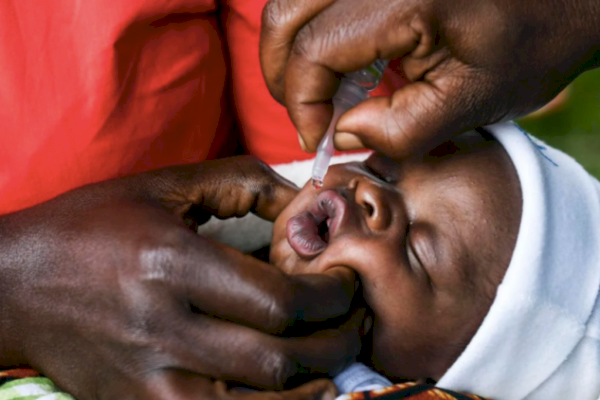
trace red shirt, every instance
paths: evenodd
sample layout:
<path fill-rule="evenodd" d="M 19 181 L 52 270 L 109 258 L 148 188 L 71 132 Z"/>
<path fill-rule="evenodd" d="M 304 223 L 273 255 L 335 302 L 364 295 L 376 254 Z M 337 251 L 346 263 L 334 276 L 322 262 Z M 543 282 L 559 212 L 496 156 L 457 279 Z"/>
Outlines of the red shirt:
<path fill-rule="evenodd" d="M 75 187 L 129 173 L 172 164 L 204 160 L 218 145 L 213 139 L 224 138 L 231 121 L 225 94 L 226 70 L 214 0 L 136 0 L 118 1 L 96 0 L 7 0 L 0 3 L 0 194 L 0 213 L 21 209 L 46 200 Z"/>

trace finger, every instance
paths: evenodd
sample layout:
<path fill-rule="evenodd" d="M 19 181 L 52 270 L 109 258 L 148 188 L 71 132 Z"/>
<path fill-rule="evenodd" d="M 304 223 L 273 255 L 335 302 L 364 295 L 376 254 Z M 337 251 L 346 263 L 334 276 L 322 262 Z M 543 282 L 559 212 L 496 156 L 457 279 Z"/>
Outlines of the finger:
<path fill-rule="evenodd" d="M 331 380 L 325 379 L 320 379 L 311 381 L 291 390 L 277 393 L 278 399 L 285 400 L 334 400 L 338 392 L 336 387 Z M 256 400 L 263 399 L 263 397 L 257 396 Z"/>
<path fill-rule="evenodd" d="M 336 149 L 341 150 L 353 150 L 364 149 L 365 147 L 360 138 L 352 133 L 342 132 L 337 132 L 334 137 L 334 144 Z"/>
<path fill-rule="evenodd" d="M 262 15 L 260 42 L 260 60 L 263 73 L 267 86 L 274 98 L 280 102 L 284 100 L 283 93 L 284 89 L 283 82 L 284 73 L 294 39 L 299 30 L 309 21 L 320 12 L 337 0 L 271 0 L 265 5 Z"/>
<path fill-rule="evenodd" d="M 264 219 L 273 220 L 298 192 L 297 187 L 276 173 L 267 165 L 253 156 L 241 156 L 167 168 L 131 177 L 128 181 L 133 181 L 135 189 L 134 194 L 140 193 L 144 200 L 151 199 L 159 202 L 162 206 L 185 220 L 186 224 L 190 226 L 202 224 L 207 221 L 207 215 L 214 215 L 220 218 L 241 217 L 252 211 Z"/>
<path fill-rule="evenodd" d="M 242 156 L 214 161 L 220 163 L 228 163 L 229 170 L 225 174 L 219 164 L 216 168 L 209 164 L 205 168 L 205 174 L 197 176 L 198 183 L 202 188 L 202 199 L 199 205 L 205 209 L 210 209 L 213 214 L 220 218 L 240 217 L 252 212 L 267 220 L 274 220 L 285 207 L 295 196 L 299 189 L 292 183 L 279 175 L 263 162 L 252 156 Z"/>
<path fill-rule="evenodd" d="M 433 49 L 435 35 L 431 21 L 421 19 L 415 15 L 419 16 L 427 14 L 413 9 L 419 6 L 400 7 L 396 1 L 388 6 L 389 10 L 374 9 L 380 4 L 362 2 L 355 0 L 344 0 L 335 3 L 323 11 L 302 28 L 297 35 L 289 59 L 285 73 L 285 102 L 290 116 L 303 138 L 308 149 L 315 150 L 333 115 L 330 100 L 337 90 L 339 82 L 337 73 L 344 73 L 365 67 L 379 58 L 396 58 L 412 52 L 414 57 L 423 56 Z"/>
<path fill-rule="evenodd" d="M 211 380 L 202 376 L 181 370 L 166 370 L 155 374 L 148 380 L 145 399 L 165 399 L 182 400 L 187 399 L 226 400 L 333 400 L 338 391 L 332 381 L 325 379 L 314 380 L 290 391 L 272 392 L 258 391 L 228 387 L 224 382 Z"/>
<path fill-rule="evenodd" d="M 336 374 L 354 360 L 361 351 L 361 338 L 364 333 L 365 309 L 359 309 L 341 326 L 322 330 L 306 337 L 285 338 L 274 336 L 240 325 L 196 314 L 183 314 L 178 323 L 173 325 L 169 331 L 169 340 L 162 345 L 171 360 L 170 368 L 188 370 L 220 380 L 263 389 L 278 389 L 305 381 L 312 374 L 331 376 Z"/>
<path fill-rule="evenodd" d="M 367 316 L 365 308 L 360 308 L 355 310 L 347 320 L 341 326 L 319 330 L 308 336 L 291 337 L 285 341 L 285 352 L 289 355 L 310 374 L 323 374 L 330 377 L 337 375 L 343 369 L 353 362 L 360 353 L 362 346 L 361 339 L 370 329 L 372 325 L 372 318 Z M 308 375 L 299 374 L 293 377 L 288 383 L 288 387 L 304 381 Z"/>
<path fill-rule="evenodd" d="M 299 191 L 298 187 L 275 172 L 269 166 L 269 171 L 267 177 L 267 182 L 263 182 L 261 186 L 257 187 L 255 204 L 251 211 L 262 218 L 270 221 L 274 221 L 290 202 L 295 198 Z"/>
<path fill-rule="evenodd" d="M 222 399 L 226 398 L 227 388 L 224 383 L 218 381 L 214 382 L 204 376 L 177 369 L 157 370 L 149 376 L 144 383 L 143 398 L 154 400 L 164 400 L 171 399 L 175 400 L 200 399 Z"/>
<path fill-rule="evenodd" d="M 210 241 L 190 232 L 184 239 L 182 247 L 176 251 L 168 261 L 170 269 L 178 269 L 170 274 L 174 282 L 167 289 L 173 291 L 207 314 L 272 333 L 281 333 L 291 324 L 297 321 L 320 321 L 346 314 L 349 310 L 355 290 L 355 277 L 353 272 L 341 271 L 324 274 L 289 276 L 272 266 L 231 248 Z"/>
<path fill-rule="evenodd" d="M 253 391 L 234 389 L 230 390 L 228 394 L 232 400 L 334 400 L 338 392 L 336 387 L 332 381 L 327 379 L 317 379 L 304 384 L 292 390 L 272 392 L 268 391 Z"/>
<path fill-rule="evenodd" d="M 325 273 L 311 274 L 301 274 L 288 277 L 293 283 L 292 303 L 295 309 L 296 321 L 312 322 L 323 321 L 338 316 L 345 315 L 348 311 L 359 286 L 359 282 L 355 272 L 349 268 L 340 266 L 328 269 Z"/>
<path fill-rule="evenodd" d="M 464 66 L 442 68 L 427 76 L 425 80 L 415 82 L 396 91 L 390 98 L 380 97 L 367 100 L 345 114 L 338 120 L 337 129 L 344 132 L 349 132 L 357 136 L 365 146 L 393 157 L 401 158 L 428 151 L 457 134 L 484 124 L 495 122 L 507 114 L 495 114 L 499 109 L 489 109 L 490 102 L 484 99 L 490 98 L 489 89 L 480 75 Z"/>
<path fill-rule="evenodd" d="M 168 333 L 169 340 L 163 341 L 163 348 L 170 361 L 169 368 L 187 370 L 216 379 L 256 388 L 271 389 L 283 389 L 284 382 L 298 372 L 298 364 L 284 352 L 283 339 L 237 324 L 197 314 L 184 314 Z"/>

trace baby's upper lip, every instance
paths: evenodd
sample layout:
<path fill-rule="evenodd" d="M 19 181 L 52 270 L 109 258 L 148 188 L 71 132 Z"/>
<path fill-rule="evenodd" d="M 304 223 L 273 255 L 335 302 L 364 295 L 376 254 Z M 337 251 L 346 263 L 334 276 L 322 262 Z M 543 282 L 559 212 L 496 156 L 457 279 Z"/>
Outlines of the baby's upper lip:
<path fill-rule="evenodd" d="M 334 237 L 346 215 L 348 206 L 346 200 L 337 192 L 333 190 L 327 190 L 318 195 L 310 209 L 310 211 L 316 220 L 324 221 L 324 220 L 329 219 L 328 224 L 329 237 Z"/>
<path fill-rule="evenodd" d="M 342 196 L 334 190 L 326 190 L 318 195 L 308 211 L 291 218 L 287 224 L 287 238 L 290 245 L 301 257 L 308 258 L 314 257 L 324 251 L 328 244 L 321 235 L 319 231 L 319 227 L 326 222 L 329 240 L 335 236 L 346 216 L 348 205 Z"/>

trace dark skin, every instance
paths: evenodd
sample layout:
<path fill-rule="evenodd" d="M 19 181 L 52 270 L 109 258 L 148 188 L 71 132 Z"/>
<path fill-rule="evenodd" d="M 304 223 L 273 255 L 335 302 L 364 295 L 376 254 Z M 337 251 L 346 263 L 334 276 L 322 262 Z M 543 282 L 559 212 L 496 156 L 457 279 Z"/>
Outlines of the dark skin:
<path fill-rule="evenodd" d="M 439 379 L 454 362 L 472 338 L 491 305 L 511 258 L 520 224 L 522 202 L 518 177 L 508 156 L 497 142 L 469 132 L 458 136 L 422 157 L 415 157 L 398 162 L 381 154 L 374 154 L 364 162 L 335 165 L 328 172 L 322 190 L 307 184 L 275 222 L 271 261 L 288 273 L 323 273 L 340 264 L 352 268 L 360 278 L 365 301 L 373 313 L 372 353 L 363 358 L 379 371 L 392 379 Z"/>
<path fill-rule="evenodd" d="M 595 0 L 522 1 L 518 0 L 372 0 L 269 0 L 263 13 L 260 49 L 261 63 L 266 82 L 273 96 L 285 106 L 299 133 L 301 143 L 306 150 L 314 151 L 327 128 L 332 114 L 331 99 L 338 87 L 340 74 L 363 68 L 379 58 L 393 60 L 392 66 L 411 82 L 390 96 L 367 100 L 343 115 L 337 123 L 336 145 L 340 150 L 365 146 L 393 157 L 401 157 L 417 152 L 423 153 L 456 134 L 477 127 L 522 116 L 544 105 L 582 72 L 600 66 L 600 3 Z"/>
<path fill-rule="evenodd" d="M 229 390 L 223 381 L 267 389 L 282 389 L 290 377 L 306 374 L 333 374 L 359 354 L 364 310 L 349 312 L 355 288 L 355 276 L 348 268 L 334 268 L 330 274 L 290 276 L 254 258 L 201 237 L 190 229 L 213 215 L 227 218 L 253 212 L 272 221 L 298 190 L 252 157 L 243 157 L 170 168 L 79 188 L 33 208 L 0 217 L 0 268 L 1 367 L 30 366 L 42 372 L 77 399 L 303 399 L 330 398 L 336 391 L 330 380 L 315 381 L 291 391 L 243 393 Z M 337 326 L 323 330 L 318 322 L 347 314 Z M 304 337 L 294 337 L 293 323 L 304 322 Z"/>

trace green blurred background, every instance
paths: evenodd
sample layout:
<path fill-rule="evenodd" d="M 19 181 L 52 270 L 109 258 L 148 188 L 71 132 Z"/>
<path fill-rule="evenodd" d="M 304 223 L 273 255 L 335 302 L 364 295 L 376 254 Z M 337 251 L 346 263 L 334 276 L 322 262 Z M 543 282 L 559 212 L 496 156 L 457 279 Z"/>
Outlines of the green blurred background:
<path fill-rule="evenodd" d="M 583 74 L 572 83 L 566 92 L 566 101 L 545 113 L 542 109 L 541 115 L 532 115 L 519 121 L 520 125 L 529 132 L 540 138 L 550 145 L 566 152 L 575 158 L 592 174 L 600 179 L 600 69 Z"/>

